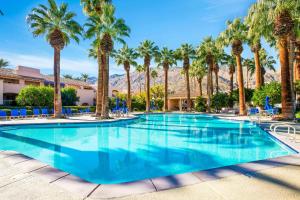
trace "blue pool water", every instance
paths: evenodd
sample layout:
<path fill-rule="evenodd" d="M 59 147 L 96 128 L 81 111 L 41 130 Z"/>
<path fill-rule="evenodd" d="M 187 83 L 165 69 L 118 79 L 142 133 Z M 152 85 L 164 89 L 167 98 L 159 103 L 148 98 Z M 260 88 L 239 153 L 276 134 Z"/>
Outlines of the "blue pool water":
<path fill-rule="evenodd" d="M 273 138 L 267 133 L 253 124 L 246 122 L 228 121 L 204 115 L 158 114 L 151 115 L 140 115 L 138 119 L 112 123 L 84 124 L 27 125 L 17 126 L 0 126 L 0 150 L 14 150 L 46 163 L 54 167 L 78 176 L 88 181 L 96 183 L 119 183 L 196 171 L 281 156 L 294 154 L 294 151 Z"/>

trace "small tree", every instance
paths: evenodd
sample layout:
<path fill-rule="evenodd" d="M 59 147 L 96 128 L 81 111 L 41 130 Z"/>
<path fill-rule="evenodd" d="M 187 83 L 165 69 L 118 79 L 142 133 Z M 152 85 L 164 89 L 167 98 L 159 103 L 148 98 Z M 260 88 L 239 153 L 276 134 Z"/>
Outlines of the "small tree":
<path fill-rule="evenodd" d="M 204 98 L 200 96 L 196 98 L 195 103 L 195 110 L 199 112 L 205 112 L 206 110 L 206 103 Z"/>
<path fill-rule="evenodd" d="M 79 101 L 79 97 L 77 97 L 77 92 L 74 88 L 70 87 L 67 87 L 62 89 L 62 104 L 65 106 L 73 106 L 77 104 L 75 103 Z"/>
<path fill-rule="evenodd" d="M 19 93 L 16 99 L 17 105 L 22 106 L 53 106 L 53 100 L 54 92 L 53 88 L 49 87 L 41 86 L 43 87 L 30 86 L 26 86 L 28 87 L 24 87 Z"/>
<path fill-rule="evenodd" d="M 270 97 L 270 104 L 273 105 L 281 102 L 281 84 L 276 82 L 272 82 L 272 83 L 267 84 L 259 89 L 256 89 L 252 98 L 253 104 L 256 106 L 261 106 L 261 107 L 265 106 L 265 101 L 267 96 Z"/>
<path fill-rule="evenodd" d="M 230 103 L 230 96 L 228 94 L 224 93 L 218 93 L 214 95 L 213 94 L 212 101 L 212 106 L 215 110 L 216 111 L 222 110 L 220 109 L 223 107 L 229 107 Z"/>

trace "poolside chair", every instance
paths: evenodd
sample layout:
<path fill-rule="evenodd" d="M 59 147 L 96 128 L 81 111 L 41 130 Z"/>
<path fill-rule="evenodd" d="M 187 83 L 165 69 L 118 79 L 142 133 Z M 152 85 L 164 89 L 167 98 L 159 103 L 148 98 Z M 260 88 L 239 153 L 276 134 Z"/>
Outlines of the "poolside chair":
<path fill-rule="evenodd" d="M 48 117 L 49 115 L 48 109 L 46 108 L 41 109 L 42 113 L 41 114 L 42 117 Z"/>
<path fill-rule="evenodd" d="M 124 117 L 125 114 L 128 115 L 128 111 L 127 102 L 125 101 L 123 101 L 121 112 L 123 115 Z"/>
<path fill-rule="evenodd" d="M 40 115 L 40 109 L 36 108 L 34 108 L 33 111 L 33 117 L 39 117 Z"/>
<path fill-rule="evenodd" d="M 0 111 L 0 119 L 7 119 L 7 115 L 5 111 L 1 110 Z"/>
<path fill-rule="evenodd" d="M 18 115 L 22 118 L 26 118 L 27 116 L 27 109 L 20 109 L 20 115 Z"/>
<path fill-rule="evenodd" d="M 251 115 L 255 115 L 259 114 L 259 109 L 257 108 L 250 108 L 248 111 L 248 115 L 250 116 Z"/>
<path fill-rule="evenodd" d="M 19 116 L 19 110 L 17 109 L 13 109 L 12 108 L 10 117 L 11 119 L 14 118 L 18 118 Z"/>
<path fill-rule="evenodd" d="M 120 110 L 121 112 L 120 107 L 120 105 L 119 107 L 120 102 L 119 98 L 116 98 L 116 104 L 115 108 L 112 109 L 111 112 L 113 114 L 116 116 L 120 115 Z"/>
<path fill-rule="evenodd" d="M 277 108 L 273 108 L 270 104 L 270 97 L 267 96 L 265 101 L 264 114 L 268 116 L 273 116 L 279 114 L 279 109 Z"/>
<path fill-rule="evenodd" d="M 85 112 L 88 114 L 92 113 L 91 112 L 90 108 L 86 108 Z"/>
<path fill-rule="evenodd" d="M 65 111 L 67 116 L 71 116 L 73 114 L 71 108 L 66 108 L 66 110 Z"/>

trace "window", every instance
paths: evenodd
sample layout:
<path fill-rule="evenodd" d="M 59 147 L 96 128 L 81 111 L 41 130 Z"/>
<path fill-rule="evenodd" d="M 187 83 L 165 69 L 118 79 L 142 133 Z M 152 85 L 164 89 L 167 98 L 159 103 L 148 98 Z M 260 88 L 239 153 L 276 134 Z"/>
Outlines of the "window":
<path fill-rule="evenodd" d="M 25 81 L 25 85 L 31 85 L 36 86 L 40 86 L 40 82 L 29 81 Z"/>
<path fill-rule="evenodd" d="M 19 84 L 19 80 L 15 79 L 4 79 L 4 83 L 15 84 Z"/>

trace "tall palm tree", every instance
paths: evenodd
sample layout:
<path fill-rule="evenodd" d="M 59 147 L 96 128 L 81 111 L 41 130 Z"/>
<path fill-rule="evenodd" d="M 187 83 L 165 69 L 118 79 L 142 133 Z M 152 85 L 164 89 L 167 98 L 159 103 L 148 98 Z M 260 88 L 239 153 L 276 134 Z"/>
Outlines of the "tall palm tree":
<path fill-rule="evenodd" d="M 166 47 L 164 47 L 159 53 L 156 58 L 156 62 L 158 63 L 158 67 L 162 66 L 164 71 L 164 111 L 167 112 L 168 110 L 168 76 L 169 68 L 172 66 L 177 64 L 176 61 L 174 53 L 174 51 L 170 50 Z"/>
<path fill-rule="evenodd" d="M 150 112 L 150 67 L 151 59 L 157 55 L 159 51 L 159 49 L 154 43 L 154 42 L 147 40 L 145 40 L 145 41 L 141 43 L 137 50 L 139 54 L 139 56 L 143 58 L 144 60 L 144 66 L 146 73 L 146 112 Z"/>
<path fill-rule="evenodd" d="M 47 40 L 54 49 L 54 117 L 57 118 L 61 117 L 62 105 L 61 99 L 60 80 L 60 53 L 63 48 L 70 43 L 70 39 L 74 39 L 79 44 L 79 37 L 82 33 L 82 29 L 80 25 L 72 19 L 77 15 L 74 13 L 68 11 L 68 4 L 62 3 L 59 7 L 54 0 L 48 0 L 49 6 L 44 5 L 40 5 L 36 8 L 32 8 L 32 13 L 27 16 L 27 21 L 32 31 L 34 37 L 45 35 Z"/>
<path fill-rule="evenodd" d="M 234 86 L 234 76 L 236 69 L 236 62 L 234 58 L 234 56 L 226 54 L 227 55 L 224 55 L 222 62 L 222 64 L 227 65 L 229 70 L 230 82 L 230 95 L 232 95 Z"/>
<path fill-rule="evenodd" d="M 139 79 L 138 77 L 139 83 L 139 92 L 141 95 L 142 87 L 141 81 L 142 79 L 141 74 L 146 71 L 145 70 L 145 69 L 143 65 L 137 65 L 135 66 L 137 73 L 138 71 Z"/>
<path fill-rule="evenodd" d="M 276 70 L 274 66 L 276 63 L 276 61 L 273 56 L 268 56 L 267 51 L 266 53 L 265 49 L 261 49 L 260 52 L 261 67 L 262 73 L 262 78 L 261 76 L 262 81 L 262 85 L 266 84 L 265 83 L 265 81 L 264 77 L 266 73 L 267 70 L 270 70 L 275 72 Z"/>
<path fill-rule="evenodd" d="M 203 39 L 203 40 L 197 49 L 197 54 L 198 58 L 203 60 L 204 61 L 205 61 L 208 66 L 207 79 L 207 95 L 208 99 L 207 100 L 207 104 L 208 112 L 211 112 L 211 98 L 213 94 L 212 87 L 212 74 L 215 64 L 216 57 L 218 53 L 218 49 L 216 45 L 216 41 L 210 36 Z"/>
<path fill-rule="evenodd" d="M 82 73 L 80 79 L 85 82 L 87 82 L 89 78 L 90 78 L 88 74 L 84 73 Z"/>
<path fill-rule="evenodd" d="M 72 75 L 68 74 L 64 74 L 63 77 L 63 78 L 68 79 L 74 79 Z"/>
<path fill-rule="evenodd" d="M 156 80 L 158 76 L 158 72 L 154 69 L 151 69 L 151 74 L 150 74 L 153 81 L 153 85 L 156 85 Z"/>
<path fill-rule="evenodd" d="M 189 70 L 190 68 L 190 59 L 194 58 L 195 54 L 195 51 L 192 45 L 188 44 L 182 44 L 180 48 L 176 50 L 176 56 L 178 60 L 182 60 L 183 62 L 183 68 L 185 76 L 186 83 L 187 99 L 187 111 L 191 111 L 191 103 L 190 86 Z"/>
<path fill-rule="evenodd" d="M 197 81 L 199 86 L 199 93 L 201 97 L 203 94 L 202 83 L 203 79 L 207 74 L 207 69 L 206 65 L 205 60 L 198 58 L 194 60 L 193 61 L 191 66 L 190 75 L 195 78 L 196 78 Z"/>
<path fill-rule="evenodd" d="M 4 68 L 9 66 L 9 62 L 3 59 L 0 59 L 0 68 Z"/>
<path fill-rule="evenodd" d="M 95 15 L 99 15 L 99 17 L 102 13 L 102 8 L 104 3 L 110 3 L 113 1 L 111 0 L 80 0 L 80 2 L 83 7 L 83 9 L 84 13 L 85 13 L 89 16 Z"/>
<path fill-rule="evenodd" d="M 241 59 L 241 54 L 243 51 L 243 42 L 246 41 L 247 37 L 247 28 L 239 18 L 238 18 L 233 21 L 228 21 L 227 24 L 227 29 L 219 36 L 221 37 L 223 41 L 223 45 L 226 46 L 231 45 L 233 54 L 235 55 L 238 77 L 239 95 L 239 99 L 240 115 L 246 115 L 245 95 L 244 86 L 244 82 L 242 66 Z"/>
<path fill-rule="evenodd" d="M 249 84 L 250 80 L 249 77 L 250 73 L 252 76 L 253 74 L 256 70 L 256 68 L 255 61 L 252 59 L 246 58 L 248 59 L 243 59 L 243 66 L 246 67 L 246 88 L 249 89 Z"/>
<path fill-rule="evenodd" d="M 125 25 L 125 21 L 122 19 L 116 19 L 114 15 L 115 15 L 115 7 L 111 4 L 105 2 L 102 6 L 102 12 L 101 16 L 93 15 L 88 18 L 88 22 L 84 25 L 89 28 L 86 32 L 86 37 L 95 39 L 95 43 L 98 47 L 98 60 L 100 56 L 100 61 L 102 69 L 99 74 L 99 77 L 102 76 L 102 88 L 97 88 L 102 90 L 102 100 L 101 117 L 106 119 L 109 118 L 108 89 L 109 91 L 109 58 L 114 46 L 114 41 L 116 41 L 125 44 L 125 42 L 122 38 L 125 36 L 129 36 L 130 31 L 129 27 Z"/>
<path fill-rule="evenodd" d="M 295 53 L 289 48 L 293 42 L 292 36 L 296 33 L 299 37 L 299 30 L 297 30 L 298 26 L 295 25 L 299 23 L 299 2 L 294 0 L 260 0 L 251 8 L 255 15 L 253 15 L 252 20 L 254 21 L 258 28 L 263 30 L 263 35 L 267 41 L 271 41 L 273 45 L 275 40 L 279 51 L 279 57 L 281 68 L 281 73 L 282 113 L 282 118 L 290 119 L 294 118 L 294 112 L 295 110 L 293 100 L 293 89 L 291 81 L 292 77 L 291 75 L 292 67 L 290 61 L 292 57 L 291 54 Z"/>
<path fill-rule="evenodd" d="M 136 58 L 137 60 L 138 55 L 134 49 L 132 48 L 130 48 L 126 45 L 124 45 L 123 48 L 119 49 L 115 54 L 114 52 L 114 57 L 117 64 L 118 65 L 123 65 L 126 72 L 127 82 L 127 106 L 130 112 L 131 110 L 132 112 L 131 101 L 131 91 L 130 72 L 130 67 L 132 66 L 136 66 L 137 64 L 135 60 Z"/>

